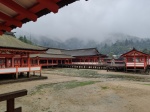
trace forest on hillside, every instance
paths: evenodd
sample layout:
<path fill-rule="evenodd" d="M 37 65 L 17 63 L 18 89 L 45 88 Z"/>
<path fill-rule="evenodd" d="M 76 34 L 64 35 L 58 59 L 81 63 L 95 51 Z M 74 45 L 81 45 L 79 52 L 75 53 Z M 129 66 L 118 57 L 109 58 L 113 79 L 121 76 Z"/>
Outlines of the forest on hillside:
<path fill-rule="evenodd" d="M 93 40 L 89 40 L 85 41 L 78 38 L 70 38 L 64 41 L 57 40 L 51 39 L 53 38 L 43 37 L 39 38 L 29 37 L 31 38 L 24 36 L 20 36 L 18 39 L 26 43 L 43 46 L 46 47 L 54 48 L 69 49 L 74 49 L 91 48 L 96 48 L 98 49 L 100 53 L 106 54 L 111 56 L 112 55 L 119 55 L 124 53 L 134 48 L 136 48 L 138 50 L 142 51 L 146 53 L 150 53 L 150 39 L 148 38 L 140 38 L 132 36 L 126 35 L 120 35 L 116 34 L 110 37 L 109 36 L 109 41 L 108 39 L 101 42 L 100 42 Z"/>

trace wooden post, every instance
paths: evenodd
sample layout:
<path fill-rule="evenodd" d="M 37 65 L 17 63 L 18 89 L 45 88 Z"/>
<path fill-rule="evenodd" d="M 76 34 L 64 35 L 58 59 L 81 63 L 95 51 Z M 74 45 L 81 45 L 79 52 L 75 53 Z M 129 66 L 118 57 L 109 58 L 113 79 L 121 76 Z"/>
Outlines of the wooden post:
<path fill-rule="evenodd" d="M 28 53 L 28 62 L 29 72 L 27 72 L 27 76 L 29 79 L 30 75 L 31 66 L 30 63 L 30 58 Z"/>
<path fill-rule="evenodd" d="M 134 55 L 134 74 L 136 71 L 136 63 L 135 52 Z"/>
<path fill-rule="evenodd" d="M 41 71 L 42 67 L 40 65 L 40 78 L 42 75 Z"/>
<path fill-rule="evenodd" d="M 145 55 L 144 60 L 144 71 L 146 71 L 147 63 L 147 57 Z"/>
<path fill-rule="evenodd" d="M 37 58 L 37 64 L 40 65 L 39 60 L 39 58 Z"/>
<path fill-rule="evenodd" d="M 53 64 L 53 58 L 52 60 L 52 66 Z"/>
<path fill-rule="evenodd" d="M 14 67 L 14 57 L 12 57 L 12 67 Z"/>
<path fill-rule="evenodd" d="M 6 57 L 5 59 L 5 66 L 7 69 L 8 65 L 8 61 Z"/>
<path fill-rule="evenodd" d="M 27 72 L 27 76 L 29 79 L 30 75 L 30 72 Z"/>
<path fill-rule="evenodd" d="M 16 79 L 18 79 L 18 66 L 16 66 Z"/>
<path fill-rule="evenodd" d="M 47 69 L 48 67 L 48 59 L 46 60 L 47 62 Z"/>
<path fill-rule="evenodd" d="M 21 54 L 20 62 L 20 66 L 21 68 L 23 64 L 22 61 L 23 59 Z"/>
<path fill-rule="evenodd" d="M 14 108 L 15 109 L 14 99 L 10 99 L 8 100 L 7 101 L 7 112 L 15 112 Z"/>
<path fill-rule="evenodd" d="M 71 65 L 72 63 L 72 58 L 71 60 Z"/>

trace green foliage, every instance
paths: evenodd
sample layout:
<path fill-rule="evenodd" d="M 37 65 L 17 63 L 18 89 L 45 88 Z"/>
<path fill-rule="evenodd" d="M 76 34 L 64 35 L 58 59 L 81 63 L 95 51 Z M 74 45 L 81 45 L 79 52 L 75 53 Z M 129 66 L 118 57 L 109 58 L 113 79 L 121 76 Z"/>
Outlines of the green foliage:
<path fill-rule="evenodd" d="M 105 45 L 100 48 L 98 48 L 99 51 L 105 54 L 108 54 L 110 56 L 115 55 L 119 55 L 129 51 L 130 50 L 134 48 L 132 47 L 136 48 L 136 49 L 148 54 L 150 54 L 150 39 L 141 39 L 140 41 L 138 40 L 127 39 L 123 41 L 116 41 L 114 44 L 110 45 Z"/>
<path fill-rule="evenodd" d="M 104 90 L 109 89 L 109 87 L 105 86 L 100 87 Z"/>
<path fill-rule="evenodd" d="M 64 89 L 72 89 L 78 87 L 89 85 L 97 83 L 99 81 L 81 81 L 83 82 L 75 81 L 69 81 L 67 82 L 54 83 L 44 84 L 38 86 L 32 90 L 30 91 L 30 95 L 32 95 L 38 93 L 42 94 L 43 91 L 42 90 L 46 88 L 50 88 L 56 90 L 56 91 Z"/>
<path fill-rule="evenodd" d="M 146 48 L 141 51 L 147 54 L 150 54 L 150 51 Z"/>
<path fill-rule="evenodd" d="M 61 84 L 63 83 L 55 85 L 54 88 L 56 90 L 61 90 L 63 88 L 68 89 L 72 89 L 78 87 L 89 85 L 96 83 L 95 81 L 86 81 L 82 82 L 76 81 L 72 81 L 65 83 Z"/>
<path fill-rule="evenodd" d="M 61 71 L 63 75 L 65 72 L 65 75 L 73 76 L 86 77 L 97 77 L 98 76 L 98 72 L 93 70 L 89 70 L 79 69 L 60 69 L 58 70 L 59 74 Z"/>
<path fill-rule="evenodd" d="M 18 39 L 23 42 L 28 44 L 32 44 L 33 46 L 33 42 L 26 38 L 28 37 L 24 36 L 20 36 Z"/>
<path fill-rule="evenodd" d="M 142 84 L 145 85 L 150 86 L 150 84 Z"/>

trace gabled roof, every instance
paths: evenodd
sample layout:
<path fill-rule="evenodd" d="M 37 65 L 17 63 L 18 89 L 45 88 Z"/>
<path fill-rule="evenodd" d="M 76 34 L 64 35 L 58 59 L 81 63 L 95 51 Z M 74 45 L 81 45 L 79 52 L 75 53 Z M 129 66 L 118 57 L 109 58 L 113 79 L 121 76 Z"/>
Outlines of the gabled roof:
<path fill-rule="evenodd" d="M 0 48 L 7 49 L 13 49 L 26 50 L 30 50 L 41 51 L 45 51 L 48 49 L 46 48 L 37 46 L 28 44 L 25 43 L 12 36 L 8 35 L 4 35 L 0 36 Z"/>
<path fill-rule="evenodd" d="M 132 50 L 128 51 L 128 52 L 121 55 L 122 56 L 124 57 L 129 56 L 148 56 L 148 54 L 142 52 L 137 50 L 134 48 Z"/>
<path fill-rule="evenodd" d="M 88 48 L 86 49 L 81 49 L 67 50 L 62 50 L 63 53 L 68 55 L 75 56 L 98 56 L 99 54 L 98 50 L 95 48 Z"/>
<path fill-rule="evenodd" d="M 62 49 L 54 48 L 48 48 L 48 51 L 47 49 L 46 53 L 51 54 L 63 54 L 61 50 Z"/>
<path fill-rule="evenodd" d="M 4 33 L 5 31 L 9 31 L 9 32 L 13 29 L 17 27 L 21 27 L 23 23 L 25 23 L 31 21 L 36 21 L 37 19 L 38 18 L 51 12 L 56 13 L 57 13 L 59 9 L 65 6 L 74 2 L 79 1 L 77 0 L 0 0 L 0 35 Z"/>

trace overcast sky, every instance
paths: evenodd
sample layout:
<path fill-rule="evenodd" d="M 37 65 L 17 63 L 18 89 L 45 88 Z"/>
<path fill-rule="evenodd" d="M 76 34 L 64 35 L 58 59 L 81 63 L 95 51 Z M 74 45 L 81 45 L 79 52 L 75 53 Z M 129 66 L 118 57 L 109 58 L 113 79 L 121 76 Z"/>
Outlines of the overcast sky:
<path fill-rule="evenodd" d="M 144 38 L 145 37 L 149 37 L 150 39 L 150 0 L 91 0 L 87 1 L 83 0 L 80 0 L 61 9 L 60 9 L 58 13 L 56 14 L 51 13 L 38 19 L 37 22 L 30 22 L 26 24 L 24 24 L 22 28 L 18 28 L 12 31 L 16 31 L 18 35 L 23 34 L 31 35 L 31 36 L 35 34 L 45 36 L 47 36 L 51 38 L 58 38 L 62 40 L 74 37 L 77 37 L 85 39 L 99 39 L 99 40 L 103 39 L 103 35 L 105 34 L 112 33 L 123 33 L 140 37 Z"/>

